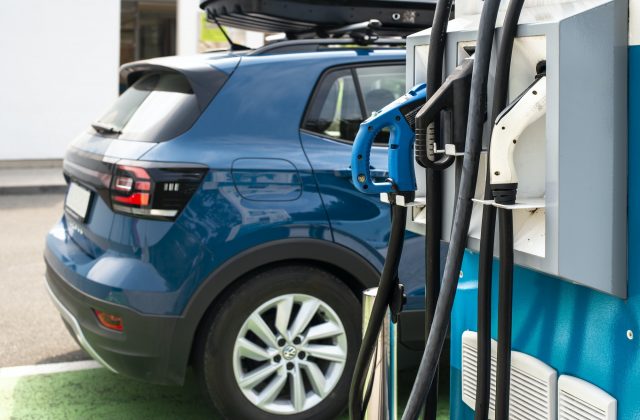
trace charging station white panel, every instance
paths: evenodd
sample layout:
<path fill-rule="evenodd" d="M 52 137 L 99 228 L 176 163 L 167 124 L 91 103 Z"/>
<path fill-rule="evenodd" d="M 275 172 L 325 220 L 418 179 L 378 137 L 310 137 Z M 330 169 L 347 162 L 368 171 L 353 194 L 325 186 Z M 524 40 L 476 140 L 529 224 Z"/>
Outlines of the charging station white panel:
<path fill-rule="evenodd" d="M 536 65 L 542 59 L 546 60 L 547 88 L 547 115 L 527 128 L 519 140 L 514 162 L 519 176 L 517 203 L 521 204 L 514 212 L 514 231 L 515 263 L 542 272 L 610 294 L 625 298 L 627 294 L 626 218 L 627 200 L 627 110 L 626 95 L 627 71 L 626 62 L 627 28 L 624 24 L 629 4 L 623 0 L 562 1 L 554 0 L 527 0 L 522 11 L 512 57 L 509 94 L 512 101 L 534 80 Z M 464 57 L 465 48 L 475 43 L 482 2 L 464 1 L 456 8 L 457 18 L 449 23 L 444 74 L 450 74 Z M 407 87 L 425 81 L 430 29 L 407 37 Z M 461 162 L 460 158 L 443 174 L 443 240 L 448 241 L 457 190 L 456 181 Z M 468 248 L 479 250 L 482 204 L 475 204 L 470 226 Z M 407 229 L 424 235 L 424 207 L 414 206 L 409 213 Z M 482 199 L 486 157 L 481 157 L 476 197 Z M 425 200 L 424 168 L 417 166 L 418 196 Z M 495 63 L 492 63 L 488 86 L 488 97 L 492 96 Z M 506 1 L 502 4 L 498 19 L 499 24 L 504 19 Z M 491 127 L 486 123 L 484 141 L 488 141 Z M 493 254 L 498 255 L 498 243 Z"/>

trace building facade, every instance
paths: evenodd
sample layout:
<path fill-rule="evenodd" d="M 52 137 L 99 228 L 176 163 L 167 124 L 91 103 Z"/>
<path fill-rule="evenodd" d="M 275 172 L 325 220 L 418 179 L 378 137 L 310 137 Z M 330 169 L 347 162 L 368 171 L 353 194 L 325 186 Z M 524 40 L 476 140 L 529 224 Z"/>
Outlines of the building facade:
<path fill-rule="evenodd" d="M 206 49 L 223 48 L 226 44 L 220 31 L 206 22 L 196 0 L 34 0 L 27 2 L 12 0 L 3 3 L 0 15 L 0 49 L 3 64 L 0 68 L 0 80 L 4 81 L 0 96 L 0 161 L 52 159 L 62 159 L 66 148 L 73 138 L 104 112 L 118 95 L 118 69 L 121 64 L 135 60 L 175 54 L 194 54 Z M 249 34 L 229 31 L 235 42 L 256 46 L 262 43 L 262 34 Z"/>

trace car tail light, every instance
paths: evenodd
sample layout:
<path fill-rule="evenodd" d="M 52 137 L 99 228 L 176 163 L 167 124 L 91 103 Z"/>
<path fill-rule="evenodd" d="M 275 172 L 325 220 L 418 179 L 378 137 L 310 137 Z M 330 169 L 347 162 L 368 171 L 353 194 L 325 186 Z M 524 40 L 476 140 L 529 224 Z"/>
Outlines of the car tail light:
<path fill-rule="evenodd" d="M 118 316 L 104 312 L 99 310 L 93 309 L 94 312 L 100 324 L 104 327 L 111 330 L 119 331 L 123 331 L 123 326 L 122 317 Z"/>
<path fill-rule="evenodd" d="M 116 164 L 110 187 L 111 204 L 114 211 L 142 217 L 171 220 L 175 219 L 180 212 L 186 205 L 200 184 L 207 169 L 201 166 L 176 166 L 172 164 L 167 164 L 144 162 L 135 162 L 131 164 Z"/>

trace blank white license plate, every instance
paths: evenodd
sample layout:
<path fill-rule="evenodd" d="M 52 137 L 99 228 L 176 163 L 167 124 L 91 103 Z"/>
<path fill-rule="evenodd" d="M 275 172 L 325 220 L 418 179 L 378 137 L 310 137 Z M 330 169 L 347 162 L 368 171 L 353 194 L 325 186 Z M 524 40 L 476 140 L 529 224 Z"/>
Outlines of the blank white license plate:
<path fill-rule="evenodd" d="M 65 202 L 65 207 L 78 217 L 83 221 L 86 217 L 91 199 L 91 191 L 71 181 Z"/>

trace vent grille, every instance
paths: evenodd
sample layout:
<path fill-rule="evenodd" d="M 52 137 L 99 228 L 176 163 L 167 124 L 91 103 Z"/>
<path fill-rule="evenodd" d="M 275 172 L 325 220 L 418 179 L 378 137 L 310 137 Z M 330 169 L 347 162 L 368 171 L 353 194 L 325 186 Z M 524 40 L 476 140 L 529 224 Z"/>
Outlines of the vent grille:
<path fill-rule="evenodd" d="M 521 420 L 556 419 L 556 396 L 557 374 L 555 370 L 544 363 L 526 354 L 513 351 L 511 357 L 510 400 L 509 405 L 510 419 Z M 465 331 L 462 336 L 462 399 L 471 409 L 475 409 L 475 404 L 477 369 L 477 333 L 472 331 Z M 497 352 L 497 343 L 492 339 L 491 350 L 491 383 L 489 413 L 489 419 L 495 419 L 495 396 Z"/>
<path fill-rule="evenodd" d="M 558 381 L 558 416 L 559 420 L 612 420 L 616 419 L 617 413 L 617 401 L 604 391 L 590 383 L 578 378 L 566 375 L 561 375 Z"/>

